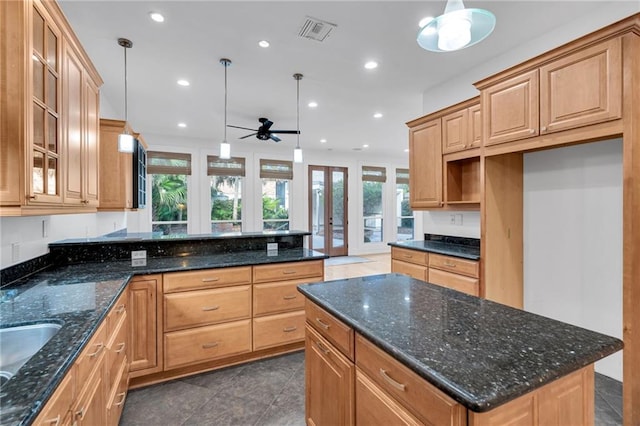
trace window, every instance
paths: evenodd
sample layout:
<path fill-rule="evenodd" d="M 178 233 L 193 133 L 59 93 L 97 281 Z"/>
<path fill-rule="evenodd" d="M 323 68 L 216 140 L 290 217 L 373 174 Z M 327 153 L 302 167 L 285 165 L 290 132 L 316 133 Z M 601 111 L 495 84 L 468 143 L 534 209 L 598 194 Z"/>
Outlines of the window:
<path fill-rule="evenodd" d="M 410 240 L 414 238 L 414 220 L 412 210 L 410 206 L 409 189 L 409 169 L 396 169 L 396 191 L 397 237 L 396 235 L 397 240 Z"/>
<path fill-rule="evenodd" d="M 187 227 L 188 211 L 187 207 L 188 193 L 188 177 L 191 173 L 191 154 L 149 151 L 147 155 L 147 171 L 152 177 L 151 197 L 152 201 L 152 228 L 154 232 L 161 231 L 164 235 L 187 234 Z"/>
<path fill-rule="evenodd" d="M 211 208 L 210 212 L 211 224 L 211 232 L 238 232 L 242 231 L 242 192 L 243 178 L 245 175 L 245 158 L 235 157 L 228 159 L 222 159 L 217 156 L 207 156 L 207 175 L 210 176 L 210 190 Z"/>
<path fill-rule="evenodd" d="M 293 178 L 292 161 L 269 160 L 260 159 L 260 177 L 262 180 L 262 206 L 263 230 L 289 230 L 290 182 Z"/>
<path fill-rule="evenodd" d="M 362 166 L 362 172 L 363 194 L 363 234 L 365 243 L 374 242 L 383 242 L 383 188 L 386 181 L 386 169 L 383 167 L 376 167 Z"/>

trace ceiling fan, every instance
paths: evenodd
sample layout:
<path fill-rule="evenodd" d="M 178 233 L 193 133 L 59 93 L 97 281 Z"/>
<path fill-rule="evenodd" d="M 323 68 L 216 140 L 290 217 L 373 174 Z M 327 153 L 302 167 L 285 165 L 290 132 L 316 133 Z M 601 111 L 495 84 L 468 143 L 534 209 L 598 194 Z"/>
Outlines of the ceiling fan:
<path fill-rule="evenodd" d="M 273 125 L 273 122 L 267 118 L 262 117 L 257 120 L 262 124 L 258 129 L 254 129 L 238 126 L 230 125 L 226 125 L 229 127 L 253 131 L 254 133 L 249 134 L 239 138 L 240 139 L 244 139 L 255 135 L 259 140 L 265 141 L 270 139 L 276 142 L 280 142 L 282 140 L 276 134 L 297 134 L 301 133 L 297 130 L 271 130 L 271 126 Z"/>

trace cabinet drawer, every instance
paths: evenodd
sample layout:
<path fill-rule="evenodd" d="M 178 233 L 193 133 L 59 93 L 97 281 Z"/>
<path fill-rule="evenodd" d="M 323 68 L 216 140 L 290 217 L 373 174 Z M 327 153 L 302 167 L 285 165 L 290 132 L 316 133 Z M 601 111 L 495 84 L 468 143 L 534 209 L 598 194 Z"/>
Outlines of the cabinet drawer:
<path fill-rule="evenodd" d="M 76 361 L 77 369 L 77 382 L 79 387 L 82 387 L 87 381 L 92 371 L 98 364 L 102 357 L 103 353 L 107 346 L 107 340 L 106 325 L 107 321 L 103 321 L 93 336 L 85 347 Z"/>
<path fill-rule="evenodd" d="M 426 266 L 419 265 L 393 259 L 392 258 L 391 265 L 391 271 L 395 273 L 399 273 L 407 275 L 420 280 L 427 281 L 428 279 L 428 267 Z"/>
<path fill-rule="evenodd" d="M 304 330 L 305 322 L 305 310 L 257 318 L 253 319 L 253 349 L 256 350 L 304 340 L 305 334 Z"/>
<path fill-rule="evenodd" d="M 314 261 L 304 261 L 254 266 L 253 275 L 253 283 L 269 282 L 285 280 L 290 280 L 302 278 L 312 278 L 316 280 L 322 280 L 324 273 L 324 264 L 323 260 L 318 260 Z"/>
<path fill-rule="evenodd" d="M 109 386 L 114 385 L 115 376 L 112 375 L 117 371 L 118 366 L 122 364 L 123 360 L 127 358 L 126 356 L 128 348 L 128 323 L 129 319 L 125 316 L 117 319 L 121 319 L 119 323 L 113 331 L 107 344 L 107 368 L 109 371 Z"/>
<path fill-rule="evenodd" d="M 479 265 L 477 261 L 468 260 L 454 257 L 435 254 L 431 254 L 429 258 L 429 267 L 448 271 L 472 277 L 479 278 Z"/>
<path fill-rule="evenodd" d="M 247 319 L 234 322 L 168 333 L 164 335 L 165 370 L 178 367 L 216 359 L 236 354 L 251 352 L 251 320 Z"/>
<path fill-rule="evenodd" d="M 429 253 L 420 251 L 394 247 L 392 249 L 392 259 L 398 260 L 415 264 L 426 266 L 428 265 Z"/>
<path fill-rule="evenodd" d="M 404 408 L 386 394 L 374 383 L 358 369 L 356 369 L 355 395 L 356 401 L 356 426 L 367 426 L 376 424 L 385 425 L 404 425 L 419 426 L 420 422 Z"/>
<path fill-rule="evenodd" d="M 305 303 L 306 318 L 307 322 L 323 336 L 332 343 L 346 356 L 351 360 L 354 360 L 354 330 L 312 302 L 307 299 Z"/>
<path fill-rule="evenodd" d="M 112 426 L 117 426 L 123 409 L 127 394 L 128 386 L 128 380 L 129 368 L 126 356 L 118 366 L 117 371 L 114 372 L 114 385 L 108 394 L 107 407 L 107 425 Z"/>
<path fill-rule="evenodd" d="M 281 312 L 304 309 L 304 296 L 297 291 L 297 286 L 307 281 L 303 280 L 295 280 L 279 283 L 257 284 L 253 286 L 253 315 L 256 316 Z"/>
<path fill-rule="evenodd" d="M 422 378 L 404 366 L 361 336 L 356 335 L 356 350 L 357 354 L 356 365 L 383 390 L 405 406 L 424 423 L 432 425 L 464 425 L 466 420 L 466 409 Z"/>
<path fill-rule="evenodd" d="M 120 322 L 122 317 L 126 315 L 127 310 L 128 294 L 128 290 L 125 290 L 114 304 L 109 313 L 107 317 L 107 335 L 112 336 L 113 332 Z"/>
<path fill-rule="evenodd" d="M 439 285 L 472 295 L 479 297 L 479 279 L 468 277 L 436 269 L 430 269 L 429 274 L 429 281 L 430 283 Z"/>
<path fill-rule="evenodd" d="M 201 289 L 243 284 L 251 284 L 251 266 L 240 267 L 213 269 L 184 272 L 168 273 L 163 276 L 164 293 L 168 293 L 180 291 Z"/>
<path fill-rule="evenodd" d="M 65 376 L 53 395 L 47 403 L 44 409 L 33 423 L 39 426 L 50 426 L 56 424 L 63 424 L 63 421 L 69 413 L 76 396 L 75 376 L 73 367 Z"/>
<path fill-rule="evenodd" d="M 251 286 L 246 285 L 216 289 L 175 293 L 164 296 L 165 310 L 165 331 L 171 331 L 196 326 L 211 324 L 250 317 L 251 313 Z"/>

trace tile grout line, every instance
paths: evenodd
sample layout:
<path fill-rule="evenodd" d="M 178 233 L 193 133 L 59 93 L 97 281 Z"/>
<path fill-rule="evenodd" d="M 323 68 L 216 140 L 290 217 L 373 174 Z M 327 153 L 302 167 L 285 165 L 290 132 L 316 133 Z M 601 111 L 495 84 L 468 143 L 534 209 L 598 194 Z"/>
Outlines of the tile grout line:
<path fill-rule="evenodd" d="M 261 421 L 267 414 L 269 410 L 274 404 L 277 400 L 279 396 L 285 393 L 287 385 L 292 381 L 300 369 L 305 363 L 301 363 L 301 365 L 297 367 L 287 380 L 278 394 L 274 396 L 272 400 L 267 406 L 262 415 L 258 418 L 254 424 L 254 426 L 258 426 L 261 425 Z"/>

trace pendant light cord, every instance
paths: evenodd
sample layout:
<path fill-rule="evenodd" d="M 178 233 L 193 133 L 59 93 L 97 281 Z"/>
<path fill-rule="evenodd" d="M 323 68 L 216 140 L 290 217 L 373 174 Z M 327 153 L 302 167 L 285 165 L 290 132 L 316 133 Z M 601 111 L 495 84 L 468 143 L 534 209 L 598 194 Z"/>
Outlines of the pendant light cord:
<path fill-rule="evenodd" d="M 224 65 L 225 69 L 225 87 L 224 106 L 224 141 L 226 144 L 227 138 L 227 69 L 229 64 L 225 62 L 223 65 Z"/>
<path fill-rule="evenodd" d="M 124 81 L 125 103 L 125 122 L 129 121 L 128 120 L 128 94 L 127 73 L 127 47 L 123 45 L 124 49 Z"/>
<path fill-rule="evenodd" d="M 296 78 L 297 82 L 297 142 L 296 149 L 300 149 L 299 142 L 300 137 L 299 122 L 299 108 L 300 104 L 299 99 L 299 85 L 301 76 Z"/>

